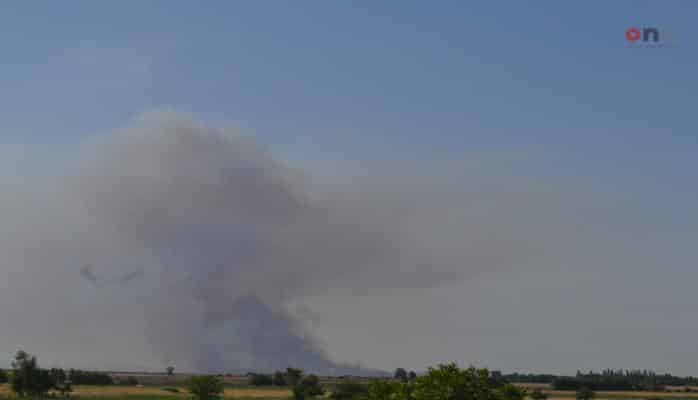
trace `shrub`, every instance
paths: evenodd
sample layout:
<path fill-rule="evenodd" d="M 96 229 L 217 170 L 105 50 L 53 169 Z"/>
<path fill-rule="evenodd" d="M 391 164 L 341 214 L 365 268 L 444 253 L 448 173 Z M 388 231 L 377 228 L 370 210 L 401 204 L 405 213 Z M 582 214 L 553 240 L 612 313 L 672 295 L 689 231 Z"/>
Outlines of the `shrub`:
<path fill-rule="evenodd" d="M 214 400 L 219 399 L 223 391 L 223 382 L 216 376 L 193 376 L 188 383 L 188 388 L 196 400 Z"/>
<path fill-rule="evenodd" d="M 314 397 L 322 395 L 324 392 L 319 383 L 319 378 L 315 375 L 312 374 L 305 377 L 302 377 L 298 383 L 294 385 L 292 389 L 293 395 L 295 400 L 303 400 Z"/>
<path fill-rule="evenodd" d="M 337 385 L 335 389 L 332 393 L 330 397 L 335 400 L 352 400 L 359 397 L 365 397 L 368 393 L 368 386 L 357 382 L 342 382 Z"/>
<path fill-rule="evenodd" d="M 273 379 L 271 375 L 251 373 L 250 375 L 249 373 L 249 383 L 254 386 L 268 386 L 273 384 Z"/>
<path fill-rule="evenodd" d="M 502 399 L 505 400 L 524 400 L 526 396 L 526 390 L 511 384 L 506 384 L 499 388 L 498 390 Z"/>
<path fill-rule="evenodd" d="M 530 397 L 534 400 L 546 400 L 548 396 L 539 389 L 535 389 L 531 392 Z"/>
<path fill-rule="evenodd" d="M 448 400 L 463 399 L 494 400 L 499 397 L 489 384 L 489 372 L 485 369 L 477 369 L 473 367 L 466 369 L 459 369 L 455 363 L 440 365 L 436 368 L 430 368 L 427 374 L 417 378 L 414 387 L 413 399 L 417 400 L 438 399 Z"/>
<path fill-rule="evenodd" d="M 69 372 L 70 378 L 72 383 L 76 385 L 110 385 L 114 383 L 112 377 L 108 374 L 103 372 L 99 372 L 87 371 L 71 369 Z"/>
<path fill-rule="evenodd" d="M 405 382 L 407 381 L 409 376 L 408 375 L 407 371 L 403 368 L 397 368 L 394 373 L 394 378 L 401 381 Z"/>
<path fill-rule="evenodd" d="M 279 386 L 285 386 L 287 385 L 284 373 L 280 371 L 276 371 L 273 376 L 272 380 L 274 385 Z"/>
<path fill-rule="evenodd" d="M 576 392 L 576 399 L 579 400 L 590 400 L 594 398 L 595 397 L 595 393 L 590 389 L 586 387 L 582 388 Z"/>
<path fill-rule="evenodd" d="M 404 383 L 376 379 L 370 382 L 368 386 L 366 395 L 361 397 L 362 398 L 368 400 L 382 400 L 386 399 L 403 400 L 412 399 L 411 393 L 412 391 L 412 386 Z M 438 399 L 436 396 L 434 399 Z"/>

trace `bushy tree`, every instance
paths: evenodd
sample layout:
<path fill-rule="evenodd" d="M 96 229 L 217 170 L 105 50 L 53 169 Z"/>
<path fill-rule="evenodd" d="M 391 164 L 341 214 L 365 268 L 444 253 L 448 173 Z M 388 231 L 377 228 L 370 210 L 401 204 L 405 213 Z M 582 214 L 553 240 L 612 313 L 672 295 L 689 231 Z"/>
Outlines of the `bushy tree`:
<path fill-rule="evenodd" d="M 216 400 L 220 398 L 224 388 L 221 380 L 217 376 L 209 375 L 207 376 L 193 376 L 188 382 L 187 388 L 193 395 L 195 400 Z"/>
<path fill-rule="evenodd" d="M 527 394 L 525 389 L 516 386 L 511 384 L 505 384 L 498 389 L 497 389 L 499 393 L 502 400 L 524 400 Z"/>
<path fill-rule="evenodd" d="M 301 381 L 301 386 L 305 387 L 306 393 L 310 396 L 317 396 L 321 395 L 325 392 L 320 385 L 320 382 L 318 376 L 311 374 L 304 377 Z"/>
<path fill-rule="evenodd" d="M 393 399 L 398 400 L 397 395 L 403 390 L 399 387 L 405 384 L 397 382 L 392 382 L 380 379 L 376 379 L 371 381 L 368 385 L 367 390 L 365 397 L 366 400 L 370 400 Z"/>
<path fill-rule="evenodd" d="M 265 386 L 272 385 L 273 383 L 273 377 L 270 375 L 264 374 L 250 373 L 249 376 L 249 383 L 254 386 Z"/>
<path fill-rule="evenodd" d="M 72 391 L 72 384 L 64 370 L 56 368 L 52 368 L 49 372 L 51 381 L 53 384 L 53 388 L 59 391 L 62 397 L 68 397 Z"/>
<path fill-rule="evenodd" d="M 584 387 L 582 388 L 576 392 L 576 399 L 579 400 L 591 400 L 595 397 L 595 393 L 590 389 L 588 387 Z"/>
<path fill-rule="evenodd" d="M 303 371 L 299 369 L 289 367 L 286 371 L 285 380 L 288 385 L 292 387 L 298 385 L 300 382 L 302 378 Z"/>
<path fill-rule="evenodd" d="M 455 363 L 440 365 L 436 368 L 430 368 L 427 374 L 418 378 L 415 382 L 413 396 L 414 400 L 495 400 L 500 396 L 489 386 L 489 372 L 485 369 L 477 369 L 473 367 L 466 369 L 459 369 Z"/>
<path fill-rule="evenodd" d="M 61 396 L 65 397 L 69 397 L 71 392 L 72 392 L 72 385 L 70 380 L 66 379 L 65 380 L 58 382 L 55 384 L 55 388 L 60 392 Z"/>
<path fill-rule="evenodd" d="M 320 396 L 325 392 L 322 388 L 319 383 L 319 378 L 315 375 L 310 375 L 303 377 L 301 371 L 301 377 L 299 381 L 292 388 L 293 395 L 295 400 L 303 400 L 314 397 Z"/>
<path fill-rule="evenodd" d="M 135 386 L 139 384 L 139 383 L 136 377 L 132 376 L 128 376 L 126 380 L 126 384 L 130 386 Z"/>
<path fill-rule="evenodd" d="M 33 395 L 37 394 L 37 391 L 39 386 L 39 370 L 36 357 L 31 355 L 23 350 L 19 350 L 15 355 L 12 365 L 13 369 L 10 382 L 12 391 L 16 393 L 19 397 L 23 397 L 28 394 Z"/>
<path fill-rule="evenodd" d="M 339 400 L 349 399 L 356 400 L 524 400 L 526 391 L 512 385 L 503 385 L 496 389 L 492 384 L 488 370 L 471 367 L 466 369 L 460 369 L 455 363 L 430 368 L 426 374 L 418 377 L 414 374 L 412 378 L 405 381 L 393 381 L 382 379 L 377 379 L 370 382 L 365 390 L 351 388 L 357 392 L 352 396 L 344 395 L 347 391 L 337 389 L 331 397 Z"/>
<path fill-rule="evenodd" d="M 502 376 L 501 371 L 492 371 L 491 370 L 489 379 L 490 385 L 494 388 L 501 388 L 506 384 L 509 382 Z"/>
<path fill-rule="evenodd" d="M 532 391 L 530 395 L 531 399 L 536 400 L 547 400 L 548 395 L 544 393 L 541 391 L 542 390 L 537 388 Z"/>
<path fill-rule="evenodd" d="M 55 387 L 55 382 L 53 381 L 49 370 L 37 369 L 32 387 L 29 388 L 28 393 L 34 398 L 42 398 L 47 395 L 50 390 Z"/>
<path fill-rule="evenodd" d="M 332 393 L 330 397 L 334 400 L 352 400 L 356 399 L 363 398 L 368 394 L 368 386 L 357 382 L 350 382 L 342 382 L 337 385 Z"/>
<path fill-rule="evenodd" d="M 280 386 L 286 386 L 287 384 L 284 373 L 280 371 L 276 371 L 273 376 L 272 381 L 273 381 L 273 385 Z"/>
<path fill-rule="evenodd" d="M 112 377 L 108 373 L 100 372 L 71 369 L 69 372 L 70 378 L 73 384 L 78 385 L 110 385 L 114 383 Z"/>
<path fill-rule="evenodd" d="M 370 382 L 367 387 L 367 391 L 366 395 L 356 398 L 364 400 L 379 400 L 383 399 L 398 400 L 414 400 L 414 385 L 410 383 L 393 381 L 388 381 L 380 379 L 377 379 Z"/>
<path fill-rule="evenodd" d="M 408 375 L 407 371 L 403 368 L 398 368 L 395 370 L 394 377 L 394 378 L 399 380 L 403 382 L 406 382 L 408 379 Z"/>
<path fill-rule="evenodd" d="M 8 382 L 8 377 L 6 371 L 0 369 L 0 384 L 3 384 Z"/>

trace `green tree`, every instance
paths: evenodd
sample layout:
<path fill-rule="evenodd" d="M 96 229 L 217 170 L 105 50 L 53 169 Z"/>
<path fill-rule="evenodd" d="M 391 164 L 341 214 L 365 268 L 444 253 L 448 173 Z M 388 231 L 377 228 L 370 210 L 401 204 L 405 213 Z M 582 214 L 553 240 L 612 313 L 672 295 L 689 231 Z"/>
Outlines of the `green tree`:
<path fill-rule="evenodd" d="M 413 381 L 417 379 L 417 373 L 416 375 L 415 371 L 410 371 L 408 376 L 408 380 L 411 381 Z"/>
<path fill-rule="evenodd" d="M 502 388 L 505 384 L 509 383 L 508 382 L 501 373 L 501 371 L 490 371 L 490 375 L 489 379 L 490 383 L 490 386 L 494 388 Z"/>
<path fill-rule="evenodd" d="M 532 391 L 530 395 L 531 399 L 536 400 L 547 400 L 548 395 L 544 393 L 541 391 L 542 390 L 537 388 Z"/>
<path fill-rule="evenodd" d="M 0 384 L 6 383 L 8 382 L 8 378 L 7 374 L 4 370 L 0 370 Z"/>
<path fill-rule="evenodd" d="M 277 370 L 274 374 L 272 379 L 273 385 L 280 386 L 286 386 L 286 380 L 283 372 Z"/>
<path fill-rule="evenodd" d="M 310 396 L 317 396 L 321 395 L 325 392 L 320 385 L 320 382 L 318 376 L 311 374 L 306 376 L 301 380 L 301 384 L 305 389 L 306 393 Z"/>
<path fill-rule="evenodd" d="M 299 369 L 289 367 L 288 369 L 287 367 L 285 379 L 287 384 L 292 387 L 298 385 L 300 382 L 302 378 L 303 371 Z"/>
<path fill-rule="evenodd" d="M 576 399 L 579 400 L 590 400 L 594 398 L 595 398 L 595 394 L 592 390 L 587 387 L 582 388 L 576 392 Z"/>
<path fill-rule="evenodd" d="M 29 354 L 23 350 L 19 350 L 15 355 L 12 365 L 13 369 L 10 382 L 12 391 L 16 393 L 19 397 L 23 397 L 27 394 L 33 394 L 36 392 L 38 385 L 38 366 L 36 357 Z"/>
<path fill-rule="evenodd" d="M 195 400 L 218 400 L 223 392 L 223 383 L 217 376 L 209 375 L 203 375 L 201 376 L 195 376 L 191 378 L 188 383 L 188 389 L 193 395 Z"/>
<path fill-rule="evenodd" d="M 406 400 L 410 398 L 409 396 L 405 397 L 407 391 L 403 387 L 405 384 L 401 382 L 392 382 L 381 379 L 377 379 L 370 382 L 367 389 L 367 393 L 364 398 L 367 400 L 384 400 L 388 399 L 395 400 Z"/>
<path fill-rule="evenodd" d="M 408 375 L 407 371 L 403 368 L 398 368 L 395 370 L 394 377 L 394 378 L 399 380 L 403 382 L 406 382 L 408 379 Z"/>
<path fill-rule="evenodd" d="M 330 397 L 334 400 L 352 400 L 356 399 L 360 397 L 365 397 L 368 393 L 368 386 L 357 382 L 348 381 L 339 383 L 335 388 Z"/>
<path fill-rule="evenodd" d="M 295 400 L 303 400 L 314 397 L 322 395 L 324 392 L 319 383 L 319 378 L 315 375 L 310 375 L 303 377 L 301 371 L 301 378 L 296 384 L 292 386 L 292 390 L 293 394 Z"/>
<path fill-rule="evenodd" d="M 493 391 L 489 384 L 489 373 L 487 369 L 477 369 L 473 367 L 466 369 L 459 369 L 455 363 L 440 365 L 436 368 L 430 368 L 425 376 L 418 377 L 414 385 L 412 397 L 416 400 L 494 400 L 500 396 Z"/>
<path fill-rule="evenodd" d="M 53 381 L 49 370 L 45 370 L 36 368 L 35 375 L 34 383 L 33 387 L 29 388 L 28 393 L 34 398 L 42 398 L 46 396 L 51 389 L 55 386 Z"/>
<path fill-rule="evenodd" d="M 500 395 L 502 400 L 524 400 L 527 394 L 525 389 L 516 386 L 511 384 L 505 384 L 497 390 Z"/>
<path fill-rule="evenodd" d="M 46 396 L 51 389 L 55 387 L 56 377 L 58 370 L 43 370 L 39 368 L 36 357 L 22 350 L 18 350 L 12 363 L 13 370 L 10 381 L 12 390 L 20 397 L 29 396 L 33 398 L 42 398 Z"/>
<path fill-rule="evenodd" d="M 250 373 L 249 376 L 249 383 L 254 386 L 265 386 L 272 385 L 273 383 L 273 377 L 270 375 L 264 374 Z"/>
<path fill-rule="evenodd" d="M 55 385 L 56 388 L 60 393 L 62 397 L 70 397 L 70 393 L 72 392 L 72 385 L 70 380 L 67 379 Z"/>
<path fill-rule="evenodd" d="M 173 366 L 169 366 L 166 368 L 166 372 L 168 376 L 172 376 L 174 372 L 174 368 L 175 369 Z"/>

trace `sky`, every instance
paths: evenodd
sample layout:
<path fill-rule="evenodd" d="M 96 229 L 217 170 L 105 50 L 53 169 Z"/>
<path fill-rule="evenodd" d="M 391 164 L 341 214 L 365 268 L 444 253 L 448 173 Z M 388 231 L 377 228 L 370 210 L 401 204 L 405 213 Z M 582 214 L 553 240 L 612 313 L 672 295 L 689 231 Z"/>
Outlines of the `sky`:
<path fill-rule="evenodd" d="M 350 217 L 369 224 L 366 209 L 378 214 L 387 203 L 405 208 L 404 222 L 385 221 L 386 225 L 421 245 L 418 255 L 402 242 L 377 270 L 359 268 L 345 283 L 323 278 L 327 291 L 313 285 L 268 301 L 292 314 L 333 361 L 389 370 L 399 367 L 420 370 L 439 362 L 454 361 L 504 370 L 573 373 L 578 369 L 642 368 L 698 376 L 698 352 L 695 348 L 698 216 L 696 118 L 698 51 L 694 23 L 698 5 L 690 1 L 541 2 L 234 2 L 214 1 L 203 4 L 175 1 L 99 3 L 75 2 L 3 4 L 0 19 L 3 61 L 0 77 L 0 193 L 7 199 L 24 199 L 28 191 L 53 189 L 78 165 L 77 181 L 88 180 L 92 144 L 141 126 L 144 113 L 162 112 L 166 121 L 190 118 L 209 126 L 230 128 L 262 148 L 285 167 L 258 167 L 299 172 L 311 196 L 337 192 L 363 210 Z M 77 356 L 51 347 L 51 335 L 25 335 L 41 359 L 105 369 L 113 366 L 158 369 L 167 361 L 148 354 L 146 344 L 122 350 L 140 331 L 135 323 L 104 352 L 89 346 Z M 0 286 L 13 300 L 0 305 L 6 316 L 17 314 L 35 283 L 30 279 L 8 280 Z M 393 261 L 434 256 L 434 278 L 422 276 L 433 266 L 425 260 L 422 273 L 388 285 L 386 277 L 404 273 Z M 631 26 L 660 28 L 662 46 L 628 45 L 624 31 Z M 46 206 L 7 200 L 1 215 L 35 215 Z M 0 342 L 0 352 L 9 360 L 24 333 L 18 328 Z M 8 277 L 30 269 L 20 256 L 2 264 Z M 107 331 L 97 320 L 78 329 L 88 336 Z M 75 292 L 86 304 L 101 296 L 89 288 Z M 150 165 L 129 145 L 125 154 L 153 168 L 177 164 Z M 30 224 L 15 219 L 2 234 L 10 233 Z M 366 225 L 334 232 L 360 237 Z M 111 178 L 120 167 L 96 163 Z M 10 253 L 17 243 L 9 239 L 0 249 Z M 24 242 L 41 241 L 28 233 Z"/>

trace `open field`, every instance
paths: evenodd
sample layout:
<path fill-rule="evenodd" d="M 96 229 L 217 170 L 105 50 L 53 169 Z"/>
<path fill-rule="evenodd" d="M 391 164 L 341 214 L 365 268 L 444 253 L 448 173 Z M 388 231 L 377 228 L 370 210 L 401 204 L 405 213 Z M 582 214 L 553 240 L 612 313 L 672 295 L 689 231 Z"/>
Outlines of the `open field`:
<path fill-rule="evenodd" d="M 172 375 L 168 375 L 161 373 L 138 373 L 116 372 L 109 373 L 116 382 L 125 382 L 129 378 L 135 378 L 139 384 L 147 386 L 173 386 L 175 387 L 184 385 L 187 380 L 193 376 L 192 374 L 180 373 L 176 373 Z M 249 387 L 249 377 L 241 375 L 227 375 L 225 376 L 219 376 L 227 387 Z M 321 385 L 335 385 L 343 381 L 350 380 L 354 382 L 368 383 L 371 378 L 365 377 L 350 377 L 345 379 L 335 376 L 319 376 Z"/>
<path fill-rule="evenodd" d="M 668 386 L 665 391 L 600 391 L 596 392 L 596 399 L 670 399 L 674 400 L 685 399 L 698 399 L 698 388 L 694 387 L 687 387 L 692 392 L 685 392 L 686 387 L 680 386 Z M 559 400 L 575 398 L 575 391 L 569 391 L 551 390 L 551 384 L 539 383 L 515 383 L 515 385 L 529 390 L 539 389 L 549 395 L 548 400 Z"/>
<path fill-rule="evenodd" d="M 677 400 L 682 399 L 698 399 L 698 393 L 667 392 L 665 391 L 660 392 L 638 391 L 600 391 L 596 393 L 596 399 L 668 399 Z M 549 395 L 548 400 L 567 400 L 575 397 L 575 391 L 566 391 L 542 390 Z"/>
<path fill-rule="evenodd" d="M 156 399 L 160 400 L 190 398 L 191 396 L 184 388 L 178 387 L 180 393 L 174 393 L 166 391 L 161 387 L 147 386 L 143 387 L 129 386 L 119 386 L 115 385 L 107 386 L 98 386 L 80 385 L 73 388 L 73 396 L 81 399 L 96 398 L 124 399 L 137 400 Z M 291 396 L 291 392 L 286 389 L 274 388 L 226 388 L 224 392 L 224 398 L 231 399 L 286 399 Z M 8 385 L 0 385 L 0 396 L 7 397 L 13 396 Z"/>
<path fill-rule="evenodd" d="M 127 400 L 173 400 L 190 399 L 190 394 L 180 385 L 158 386 L 154 385 L 138 386 L 128 386 L 118 385 L 102 386 L 80 385 L 74 387 L 73 397 L 82 400 L 96 400 L 102 398 L 114 400 L 120 399 Z M 643 391 L 600 391 L 596 393 L 596 400 L 620 400 L 624 399 L 631 400 L 663 399 L 678 400 L 698 400 L 698 392 L 668 391 L 657 392 Z M 280 388 L 267 388 L 232 386 L 229 381 L 224 393 L 224 399 L 253 399 L 283 400 L 291 398 L 291 393 L 288 389 Z M 539 388 L 549 395 L 549 400 L 569 400 L 575 398 L 575 392 L 550 390 L 549 385 L 541 384 L 516 384 L 529 389 Z M 13 397 L 8 384 L 0 385 L 0 397 L 5 398 Z M 180 393 L 174 393 L 164 390 L 165 387 L 176 387 Z M 326 386 L 331 386 L 337 382 L 326 382 Z M 235 383 L 243 384 L 241 380 Z"/>

